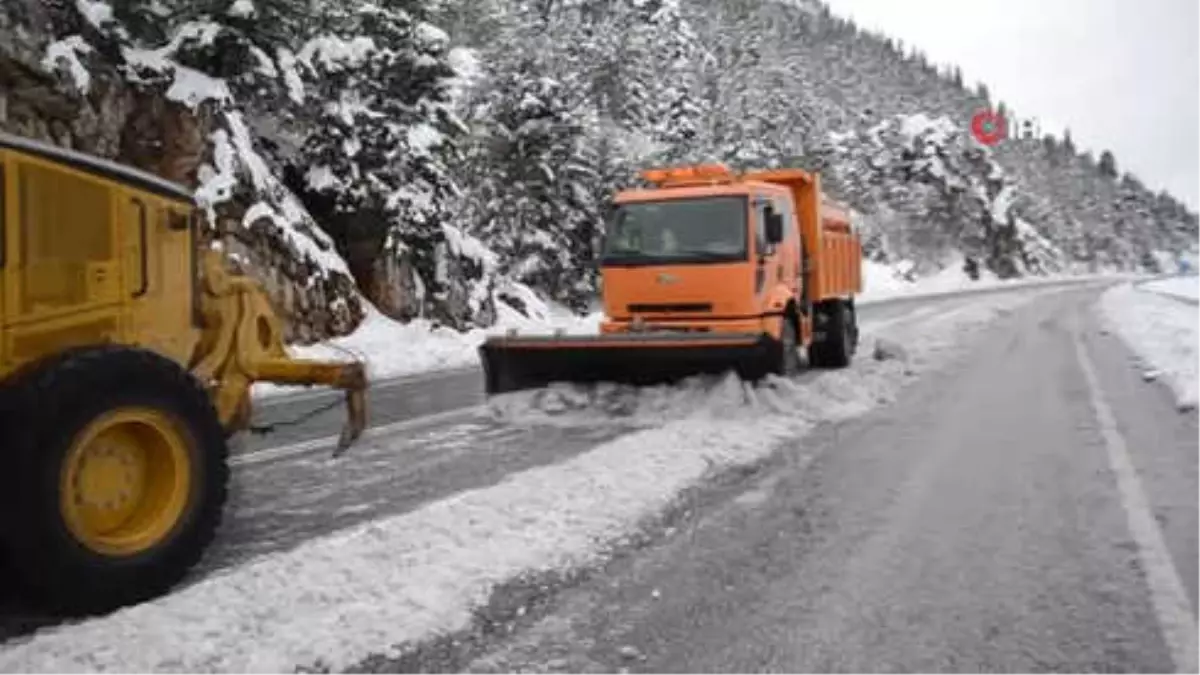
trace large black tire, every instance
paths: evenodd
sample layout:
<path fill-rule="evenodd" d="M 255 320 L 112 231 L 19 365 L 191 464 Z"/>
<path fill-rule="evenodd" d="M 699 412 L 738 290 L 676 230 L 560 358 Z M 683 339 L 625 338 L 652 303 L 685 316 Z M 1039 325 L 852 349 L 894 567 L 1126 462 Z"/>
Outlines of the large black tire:
<path fill-rule="evenodd" d="M 783 316 L 782 321 L 780 340 L 771 346 L 770 361 L 766 372 L 788 378 L 798 372 L 801 366 L 798 348 L 798 339 L 794 322 L 790 316 Z"/>
<path fill-rule="evenodd" d="M 101 613 L 162 595 L 176 585 L 199 560 L 219 528 L 229 485 L 228 448 L 225 434 L 206 392 L 188 372 L 172 361 L 149 351 L 115 346 L 78 349 L 54 357 L 25 374 L 8 392 L 5 419 L 1 424 L 5 469 L 0 473 L 4 495 L 3 536 L 22 595 L 40 609 L 73 616 Z M 189 478 L 179 514 L 167 532 L 144 549 L 124 556 L 97 550 L 72 534 L 59 499 L 66 490 L 62 476 L 69 452 L 80 432 L 109 412 L 144 409 L 170 420 L 180 439 Z"/>
<path fill-rule="evenodd" d="M 856 348 L 858 337 L 858 330 L 854 313 L 847 303 L 842 301 L 832 301 L 818 308 L 817 312 L 824 315 L 824 338 L 813 342 L 809 348 L 809 361 L 812 366 L 823 368 L 844 368 L 850 365 Z"/>

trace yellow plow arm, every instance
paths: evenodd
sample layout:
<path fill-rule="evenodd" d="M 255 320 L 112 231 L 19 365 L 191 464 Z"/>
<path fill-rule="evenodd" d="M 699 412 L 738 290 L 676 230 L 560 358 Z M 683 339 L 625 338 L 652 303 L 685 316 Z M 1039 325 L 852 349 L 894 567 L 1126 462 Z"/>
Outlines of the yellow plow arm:
<path fill-rule="evenodd" d="M 284 348 L 281 325 L 260 285 L 252 278 L 228 273 L 222 254 L 216 251 L 206 251 L 202 263 L 202 287 L 199 299 L 204 326 L 191 370 L 202 381 L 208 383 L 221 422 L 229 432 L 244 430 L 249 426 L 251 415 L 250 387 L 255 381 L 283 385 L 327 386 L 345 391 L 348 417 L 334 454 L 339 455 L 361 435 L 366 425 L 365 393 L 367 382 L 363 364 L 359 362 L 344 363 L 296 359 L 289 356 Z"/>

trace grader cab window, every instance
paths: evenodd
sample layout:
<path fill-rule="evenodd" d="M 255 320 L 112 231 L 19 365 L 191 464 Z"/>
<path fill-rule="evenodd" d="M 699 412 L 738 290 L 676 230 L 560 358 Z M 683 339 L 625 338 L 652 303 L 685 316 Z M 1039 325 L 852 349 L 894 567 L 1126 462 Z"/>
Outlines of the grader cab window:
<path fill-rule="evenodd" d="M 19 165 L 20 215 L 19 219 L 21 277 L 20 312 L 24 314 L 75 307 L 103 299 L 116 285 L 113 262 L 115 251 L 112 222 L 111 193 L 101 184 L 64 171 L 57 171 L 27 161 Z"/>

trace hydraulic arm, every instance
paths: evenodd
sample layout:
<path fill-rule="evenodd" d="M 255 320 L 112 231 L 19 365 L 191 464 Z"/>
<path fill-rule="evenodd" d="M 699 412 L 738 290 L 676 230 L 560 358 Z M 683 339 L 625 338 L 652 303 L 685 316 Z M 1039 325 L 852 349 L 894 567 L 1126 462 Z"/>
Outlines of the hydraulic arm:
<path fill-rule="evenodd" d="M 230 433 L 247 428 L 251 415 L 251 385 L 256 382 L 267 382 L 281 385 L 322 385 L 344 390 L 348 411 L 348 419 L 341 433 L 335 456 L 343 451 L 360 436 L 366 425 L 365 391 L 366 377 L 361 362 L 342 363 L 290 358 L 284 347 L 281 326 L 260 285 L 253 278 L 229 273 L 221 252 L 210 250 L 203 253 L 198 301 L 204 327 L 191 367 L 192 372 L 211 387 L 212 397 L 222 424 Z"/>

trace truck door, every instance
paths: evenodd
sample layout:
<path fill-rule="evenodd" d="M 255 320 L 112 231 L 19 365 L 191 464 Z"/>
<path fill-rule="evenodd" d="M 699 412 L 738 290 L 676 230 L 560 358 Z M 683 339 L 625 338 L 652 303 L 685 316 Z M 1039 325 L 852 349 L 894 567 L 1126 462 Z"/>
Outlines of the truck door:
<path fill-rule="evenodd" d="M 118 263 L 121 250 L 115 203 L 119 192 L 101 180 L 38 159 L 17 156 L 8 162 L 10 194 L 17 203 L 9 205 L 7 226 L 8 242 L 5 252 L 5 295 L 3 309 L 10 358 L 22 362 L 76 346 L 114 341 L 120 336 L 120 304 L 121 270 Z"/>
<path fill-rule="evenodd" d="M 791 288 L 797 290 L 799 295 L 798 300 L 801 311 L 807 312 L 807 287 L 804 282 L 804 269 L 806 264 L 804 247 L 793 203 L 790 198 L 775 199 L 774 208 L 782 215 L 785 225 L 785 240 L 782 253 L 779 259 L 779 282 L 789 284 Z"/>
<path fill-rule="evenodd" d="M 760 294 L 768 287 L 767 280 L 767 271 L 768 260 L 772 252 L 766 233 L 766 206 L 771 203 L 770 199 L 761 195 L 756 195 L 752 202 L 754 210 L 753 216 L 754 224 L 755 295 Z"/>

